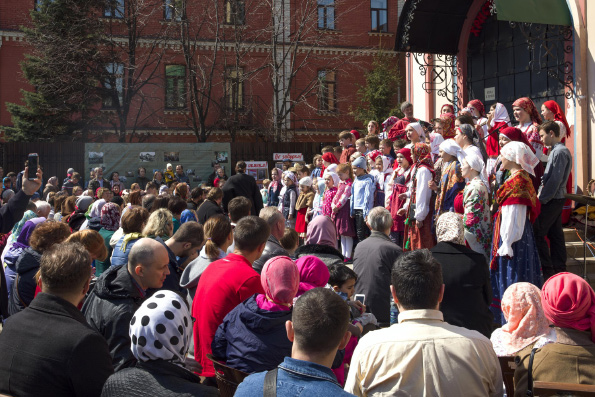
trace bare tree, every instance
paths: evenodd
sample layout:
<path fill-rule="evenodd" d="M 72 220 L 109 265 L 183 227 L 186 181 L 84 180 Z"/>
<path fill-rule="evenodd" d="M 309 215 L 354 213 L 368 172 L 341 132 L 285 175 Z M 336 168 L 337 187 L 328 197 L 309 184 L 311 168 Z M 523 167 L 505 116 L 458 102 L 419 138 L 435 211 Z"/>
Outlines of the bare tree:
<path fill-rule="evenodd" d="M 162 23 L 158 32 L 150 22 L 157 15 L 164 14 L 164 0 L 110 0 L 104 10 L 107 43 L 105 49 L 110 61 L 103 85 L 105 91 L 103 109 L 111 109 L 115 115 L 108 115 L 107 119 L 114 129 L 120 142 L 125 142 L 128 133 L 130 142 L 133 139 L 139 126 L 163 109 L 163 99 L 158 97 L 163 77 L 159 71 L 163 57 L 176 31 L 172 24 Z"/>

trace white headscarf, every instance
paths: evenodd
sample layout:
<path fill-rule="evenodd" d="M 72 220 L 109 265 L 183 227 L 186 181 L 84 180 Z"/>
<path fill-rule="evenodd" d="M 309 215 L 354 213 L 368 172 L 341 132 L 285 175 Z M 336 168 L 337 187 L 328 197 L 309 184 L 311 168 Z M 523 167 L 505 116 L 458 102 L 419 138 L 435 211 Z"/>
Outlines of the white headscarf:
<path fill-rule="evenodd" d="M 143 362 L 161 359 L 183 366 L 190 344 L 192 321 L 188 308 L 182 298 L 174 292 L 167 290 L 161 290 L 144 302 L 135 313 L 130 323 L 129 334 L 131 338 L 131 350 L 136 359 Z"/>
<path fill-rule="evenodd" d="M 333 185 L 334 187 L 338 187 L 340 180 L 339 175 L 334 172 L 329 172 L 325 171 L 324 176 L 325 178 L 327 175 L 331 177 L 333 181 Z"/>
<path fill-rule="evenodd" d="M 91 210 L 89 214 L 91 218 L 100 217 L 101 217 L 101 210 L 103 206 L 104 206 L 106 202 L 104 199 L 101 199 L 92 204 Z"/>
<path fill-rule="evenodd" d="M 492 120 L 490 124 L 490 127 L 494 127 L 495 123 L 502 122 L 507 122 L 510 126 L 510 120 L 508 112 L 506 108 L 503 104 L 499 103 L 497 103 L 494 111 L 494 115 Z"/>
<path fill-rule="evenodd" d="M 302 185 L 305 186 L 311 187 L 313 182 L 311 178 L 309 177 L 305 177 L 301 179 L 300 178 L 299 185 L 302 186 Z"/>
<path fill-rule="evenodd" d="M 534 176 L 535 176 L 534 170 L 535 166 L 539 163 L 539 160 L 530 148 L 526 144 L 522 142 L 512 141 L 505 145 L 501 150 L 501 155 L 505 157 L 508 160 L 516 163 L 520 165 L 522 169 Z"/>
<path fill-rule="evenodd" d="M 298 183 L 297 177 L 293 172 L 289 171 L 285 171 L 283 174 L 283 179 L 288 178 L 293 182 L 293 185 L 297 185 Z"/>
<path fill-rule="evenodd" d="M 416 131 L 419 136 L 421 141 L 425 141 L 425 132 L 423 128 L 420 123 L 416 122 L 414 123 L 410 123 L 409 126 L 410 126 Z"/>
<path fill-rule="evenodd" d="M 464 154 L 463 158 L 461 160 L 465 160 L 470 167 L 481 174 L 485 165 L 485 164 L 482 158 L 478 156 L 474 153 L 467 153 L 463 152 Z"/>
<path fill-rule="evenodd" d="M 442 135 L 437 133 L 430 133 L 430 142 L 431 152 L 434 156 L 439 154 L 439 148 L 441 144 L 445 141 Z"/>
<path fill-rule="evenodd" d="M 462 148 L 457 144 L 455 140 L 451 138 L 444 141 L 439 145 L 439 149 L 448 154 L 454 156 L 458 158 L 460 157 L 462 152 L 463 152 Z"/>

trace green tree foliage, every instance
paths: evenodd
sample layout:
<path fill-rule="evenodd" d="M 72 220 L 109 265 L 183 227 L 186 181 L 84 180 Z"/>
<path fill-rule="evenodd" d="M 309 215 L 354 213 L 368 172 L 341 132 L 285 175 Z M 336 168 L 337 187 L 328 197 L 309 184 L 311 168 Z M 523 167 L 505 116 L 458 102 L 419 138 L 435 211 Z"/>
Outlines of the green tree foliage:
<path fill-rule="evenodd" d="M 10 141 L 48 141 L 72 139 L 80 134 L 84 137 L 89 126 L 95 122 L 98 113 L 95 109 L 101 98 L 99 84 L 106 70 L 104 57 L 100 50 L 102 43 L 102 24 L 97 16 L 103 10 L 104 2 L 96 0 L 40 0 L 31 12 L 32 27 L 21 27 L 32 50 L 21 64 L 23 75 L 35 90 L 31 91 L 22 90 L 24 104 L 6 103 L 7 107 L 12 116 L 13 127 L 6 127 L 6 139 Z"/>
<path fill-rule="evenodd" d="M 356 120 L 360 121 L 364 124 L 371 120 L 375 120 L 380 123 L 390 116 L 398 116 L 400 111 L 397 113 L 397 92 L 401 78 L 397 62 L 398 58 L 389 56 L 384 51 L 379 51 L 374 56 L 371 69 L 365 73 L 366 84 L 362 86 L 360 84 L 358 91 L 359 102 L 355 107 L 351 109 L 351 114 Z"/>

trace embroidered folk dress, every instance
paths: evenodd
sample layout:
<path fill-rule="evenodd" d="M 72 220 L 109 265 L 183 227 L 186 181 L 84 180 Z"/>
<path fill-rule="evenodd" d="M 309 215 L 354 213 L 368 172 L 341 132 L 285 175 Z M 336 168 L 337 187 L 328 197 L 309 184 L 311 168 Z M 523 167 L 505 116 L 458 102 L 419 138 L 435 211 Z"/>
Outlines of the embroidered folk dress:
<path fill-rule="evenodd" d="M 479 177 L 475 177 L 465 186 L 463 195 L 464 209 L 464 214 L 463 218 L 465 231 L 465 238 L 470 248 L 486 257 L 486 261 L 490 259 L 490 250 L 492 242 L 491 219 L 491 214 L 489 204 L 489 194 L 487 189 Z"/>
<path fill-rule="evenodd" d="M 350 206 L 352 179 L 348 179 L 340 182 L 335 195 L 332 201 L 331 209 L 336 208 L 340 208 L 336 213 L 332 213 L 331 218 L 335 224 L 338 237 L 339 236 L 344 236 L 355 237 L 356 235 L 354 221 L 350 215 Z"/>

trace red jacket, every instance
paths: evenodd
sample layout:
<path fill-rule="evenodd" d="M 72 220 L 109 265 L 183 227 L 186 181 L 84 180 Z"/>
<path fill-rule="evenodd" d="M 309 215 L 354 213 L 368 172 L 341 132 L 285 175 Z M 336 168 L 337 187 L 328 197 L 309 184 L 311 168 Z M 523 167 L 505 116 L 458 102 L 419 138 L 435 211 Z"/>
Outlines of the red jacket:
<path fill-rule="evenodd" d="M 259 274 L 253 270 L 252 265 L 242 256 L 235 254 L 229 254 L 224 258 L 211 263 L 202 274 L 198 283 L 192 307 L 192 315 L 196 320 L 193 327 L 194 332 L 195 356 L 196 361 L 202 365 L 203 369 L 201 376 L 210 377 L 215 376 L 213 365 L 206 356 L 212 352 L 211 345 L 218 327 L 223 321 L 225 316 L 239 304 L 256 293 L 264 294 Z"/>
<path fill-rule="evenodd" d="M 356 150 L 354 146 L 352 145 L 347 148 L 343 150 L 341 155 L 339 161 L 341 164 L 348 163 L 350 162 L 350 157 L 354 152 L 355 154 Z"/>
<path fill-rule="evenodd" d="M 399 139 L 407 139 L 405 129 L 409 123 L 418 122 L 419 120 L 414 118 L 410 119 L 405 117 L 400 120 L 396 122 L 388 132 L 388 139 L 394 142 Z"/>

